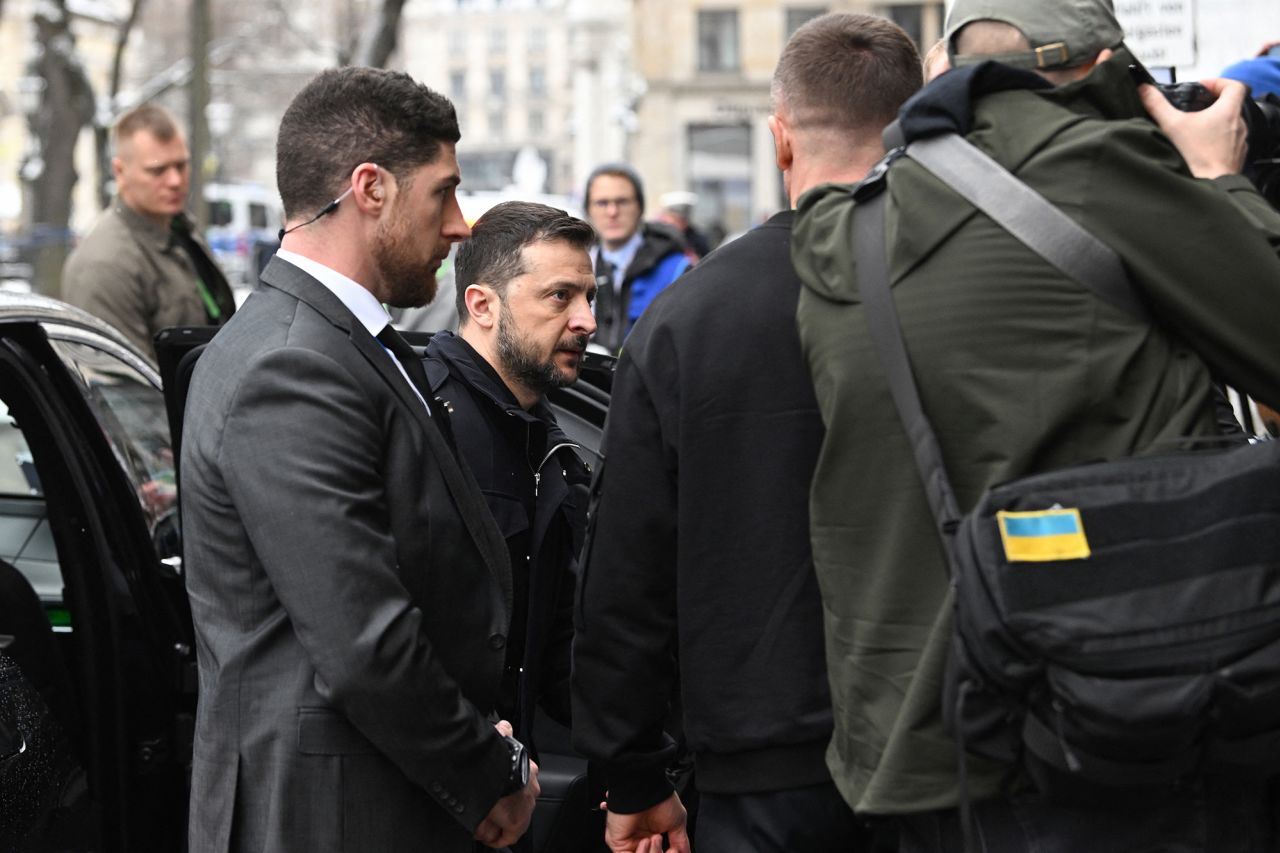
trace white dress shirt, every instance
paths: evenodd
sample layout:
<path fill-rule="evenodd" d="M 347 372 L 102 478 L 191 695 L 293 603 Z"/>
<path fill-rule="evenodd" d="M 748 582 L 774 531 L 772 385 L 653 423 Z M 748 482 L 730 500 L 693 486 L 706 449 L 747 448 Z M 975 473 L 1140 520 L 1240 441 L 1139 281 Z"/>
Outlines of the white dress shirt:
<path fill-rule="evenodd" d="M 308 274 L 333 293 L 375 339 L 384 328 L 390 325 L 390 317 L 384 307 L 369 290 L 348 277 L 314 260 L 288 250 L 278 249 L 275 256 L 292 264 Z M 430 408 L 417 387 L 412 381 L 400 361 L 384 346 L 383 348 L 413 391 L 430 413 Z"/>
<path fill-rule="evenodd" d="M 638 230 L 628 241 L 615 250 L 610 250 L 599 244 L 595 250 L 606 261 L 613 265 L 613 285 L 615 294 L 619 292 L 626 272 L 643 242 L 642 230 Z M 592 261 L 594 266 L 596 258 L 593 254 Z"/>

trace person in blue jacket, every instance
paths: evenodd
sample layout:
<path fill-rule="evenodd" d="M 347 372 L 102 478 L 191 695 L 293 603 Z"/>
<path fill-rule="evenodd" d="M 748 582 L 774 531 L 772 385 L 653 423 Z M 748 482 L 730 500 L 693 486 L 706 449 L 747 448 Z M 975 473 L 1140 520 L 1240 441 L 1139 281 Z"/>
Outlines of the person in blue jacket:
<path fill-rule="evenodd" d="M 598 236 L 598 244 L 591 250 L 597 285 L 595 308 L 597 330 L 592 342 L 612 353 L 618 352 L 636 320 L 657 294 L 683 273 L 692 263 L 692 257 L 679 233 L 665 224 L 643 221 L 644 199 L 643 184 L 635 171 L 623 163 L 608 163 L 595 168 L 588 178 L 584 194 L 584 207 Z"/>
<path fill-rule="evenodd" d="M 1223 70 L 1221 76 L 1242 82 L 1250 87 L 1252 98 L 1262 98 L 1270 93 L 1280 96 L 1280 41 L 1266 43 L 1257 56 L 1234 63 Z"/>

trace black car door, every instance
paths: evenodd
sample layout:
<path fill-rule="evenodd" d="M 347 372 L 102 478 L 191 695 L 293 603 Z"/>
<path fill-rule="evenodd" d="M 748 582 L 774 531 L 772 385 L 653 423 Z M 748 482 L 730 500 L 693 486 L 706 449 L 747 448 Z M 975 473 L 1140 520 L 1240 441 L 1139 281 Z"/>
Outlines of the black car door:
<path fill-rule="evenodd" d="M 14 797 L 0 815 L 0 848 L 124 851 L 180 851 L 185 833 L 185 780 L 194 692 L 190 622 L 181 583 L 172 466 L 157 374 L 137 353 L 87 324 L 37 317 L 0 318 L 0 636 L 0 765 L 0 794 Z M 50 760 L 58 767 L 52 775 L 37 773 Z"/>

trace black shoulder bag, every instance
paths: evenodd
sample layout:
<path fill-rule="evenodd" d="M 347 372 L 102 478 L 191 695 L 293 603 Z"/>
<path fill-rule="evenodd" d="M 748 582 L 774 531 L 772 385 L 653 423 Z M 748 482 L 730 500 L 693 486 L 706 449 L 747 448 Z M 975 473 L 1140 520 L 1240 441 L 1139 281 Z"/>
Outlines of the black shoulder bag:
<path fill-rule="evenodd" d="M 884 193 L 862 192 L 853 229 L 860 288 L 871 331 L 947 553 L 956 611 L 943 703 L 945 725 L 959 744 L 963 812 L 967 812 L 964 752 L 1020 763 L 1045 797 L 1067 802 L 1116 802 L 1127 796 L 1159 796 L 1170 787 L 1208 773 L 1274 775 L 1280 768 L 1280 441 L 1113 461 L 1033 475 L 992 488 L 967 515 L 959 512 L 935 435 L 922 407 L 889 286 L 884 223 Z M 950 134 L 913 143 L 905 152 L 1062 271 L 1106 300 L 1147 318 L 1114 252 L 964 139 Z"/>

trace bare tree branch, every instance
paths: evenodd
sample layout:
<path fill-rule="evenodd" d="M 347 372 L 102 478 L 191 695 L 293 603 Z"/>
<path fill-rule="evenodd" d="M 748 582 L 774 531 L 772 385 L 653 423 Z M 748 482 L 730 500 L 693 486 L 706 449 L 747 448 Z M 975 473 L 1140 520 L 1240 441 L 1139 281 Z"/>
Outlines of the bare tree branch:
<path fill-rule="evenodd" d="M 352 64 L 380 68 L 385 66 L 398 44 L 401 15 L 406 0 L 382 0 L 378 14 L 371 19 L 363 32 Z"/>
<path fill-rule="evenodd" d="M 120 25 L 117 32 L 110 80 L 109 97 L 114 105 L 118 95 L 123 66 L 123 59 L 130 35 L 138 20 L 145 4 L 145 0 L 133 0 L 127 17 Z"/>
<path fill-rule="evenodd" d="M 123 71 L 124 57 L 130 35 L 141 14 L 145 0 L 133 0 L 128 15 L 120 24 L 117 30 L 111 71 L 107 96 L 108 114 L 113 115 L 117 112 L 120 83 Z M 98 174 L 97 181 L 99 206 L 105 208 L 110 202 L 110 186 L 112 177 L 109 142 L 110 123 L 105 116 L 99 116 L 99 120 L 95 121 L 95 144 Z"/>

